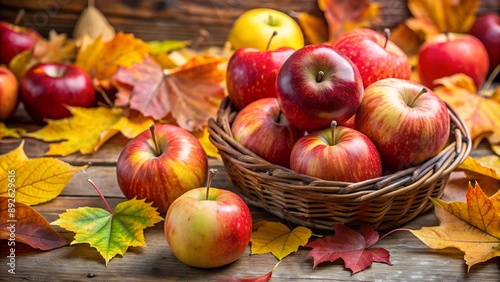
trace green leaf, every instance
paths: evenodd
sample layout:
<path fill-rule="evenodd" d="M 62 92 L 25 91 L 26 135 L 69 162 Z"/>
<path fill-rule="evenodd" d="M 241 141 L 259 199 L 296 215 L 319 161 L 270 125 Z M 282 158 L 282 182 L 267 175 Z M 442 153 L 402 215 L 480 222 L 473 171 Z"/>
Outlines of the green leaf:
<path fill-rule="evenodd" d="M 170 40 L 165 40 L 161 41 L 150 41 L 146 43 L 151 47 L 150 53 L 154 55 L 168 53 L 172 51 L 184 48 L 187 46 L 188 42 L 184 41 Z"/>

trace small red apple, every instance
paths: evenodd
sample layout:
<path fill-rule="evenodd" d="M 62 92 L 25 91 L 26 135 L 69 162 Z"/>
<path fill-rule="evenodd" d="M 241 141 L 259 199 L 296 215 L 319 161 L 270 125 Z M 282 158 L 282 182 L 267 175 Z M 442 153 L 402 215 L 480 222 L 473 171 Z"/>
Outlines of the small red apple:
<path fill-rule="evenodd" d="M 429 89 L 418 83 L 406 80 L 389 78 L 375 82 L 365 90 L 363 101 L 356 114 L 355 127 L 371 139 L 378 149 L 384 169 L 388 172 L 395 172 L 418 164 L 438 154 L 444 147 L 448 140 L 450 132 L 450 118 L 447 107 L 441 99 Z"/>
<path fill-rule="evenodd" d="M 296 172 L 320 178 L 326 180 L 349 182 L 358 182 L 382 176 L 382 166 L 379 154 L 374 144 L 370 139 L 360 132 L 354 129 L 342 126 L 338 126 L 334 120 L 331 128 L 326 128 L 319 131 L 312 132 L 298 140 L 293 148 L 290 158 L 290 168 Z"/>
<path fill-rule="evenodd" d="M 355 28 L 341 34 L 332 44 L 340 53 L 346 56 L 357 66 L 363 80 L 364 89 L 374 82 L 386 78 L 391 78 L 410 79 L 411 73 L 411 65 L 407 56 L 398 46 L 389 39 L 390 35 L 389 29 L 385 29 L 385 36 L 374 30 L 366 28 Z"/>
<path fill-rule="evenodd" d="M 427 40 L 419 49 L 417 71 L 424 85 L 432 88 L 436 87 L 433 80 L 459 73 L 464 73 L 473 79 L 477 88 L 481 87 L 485 80 L 489 69 L 489 60 L 487 51 L 482 42 L 472 35 L 453 33 L 440 34 Z"/>
<path fill-rule="evenodd" d="M 34 66 L 21 78 L 20 87 L 22 99 L 26 110 L 33 120 L 38 123 L 42 123 L 46 119 L 58 119 L 72 116 L 66 106 L 85 107 L 93 107 L 95 104 L 95 93 L 90 76 L 82 69 L 73 65 L 64 63 L 42 63 Z"/>
<path fill-rule="evenodd" d="M 161 214 L 165 214 L 172 202 L 186 191 L 202 186 L 205 182 L 207 177 L 208 161 L 206 153 L 198 140 L 189 132 L 178 126 L 166 124 L 159 124 L 143 132 L 129 141 L 121 153 L 117 161 L 116 168 L 118 185 L 127 199 L 137 198 L 141 199 L 145 198 L 149 201 L 153 201 L 155 206 Z"/>
<path fill-rule="evenodd" d="M 4 21 L 0 21 L 0 40 L 2 47 L 0 54 L 0 64 L 8 65 L 12 59 L 18 54 L 24 51 L 32 48 L 37 40 L 42 37 L 39 34 L 39 33 L 29 28 L 10 24 Z"/>
<path fill-rule="evenodd" d="M 9 118 L 17 108 L 19 102 L 18 87 L 18 83 L 16 78 L 14 74 L 8 69 L 0 65 L 0 121 L 3 121 Z"/>
<path fill-rule="evenodd" d="M 357 67 L 345 56 L 341 54 L 332 46 L 325 44 L 310 44 L 296 51 L 283 64 L 278 74 L 277 81 L 277 99 L 282 112 L 292 125 L 306 131 L 313 131 L 329 126 L 332 120 L 336 120 L 341 125 L 354 115 L 361 103 L 363 95 L 363 82 Z"/>
<path fill-rule="evenodd" d="M 233 134 L 233 138 L 245 147 L 259 156 L 273 164 L 289 167 L 289 163 L 291 151 L 296 141 L 304 135 L 304 131 L 297 128 L 290 124 L 280 109 L 276 98 L 263 98 L 250 104 L 238 113 L 233 122 L 231 128 Z"/>
<path fill-rule="evenodd" d="M 473 25 L 469 31 L 469 34 L 473 35 L 479 39 L 484 45 L 487 51 L 489 59 L 489 71 L 492 72 L 500 63 L 500 14 L 490 12 L 477 17 Z"/>
<path fill-rule="evenodd" d="M 193 189 L 184 193 L 172 203 L 165 217 L 164 230 L 167 241 L 173 253 L 180 261 L 189 266 L 203 268 L 214 268 L 229 264 L 237 260 L 247 250 L 252 232 L 252 218 L 249 208 L 240 196 L 228 190 L 210 187 L 212 173 L 206 187 Z"/>

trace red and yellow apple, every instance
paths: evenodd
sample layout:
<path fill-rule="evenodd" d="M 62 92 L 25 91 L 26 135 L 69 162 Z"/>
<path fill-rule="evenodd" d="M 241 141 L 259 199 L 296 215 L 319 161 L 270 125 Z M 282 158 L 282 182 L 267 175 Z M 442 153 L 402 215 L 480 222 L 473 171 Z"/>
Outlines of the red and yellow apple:
<path fill-rule="evenodd" d="M 4 121 L 10 117 L 16 109 L 19 103 L 18 87 L 18 83 L 16 78 L 14 74 L 6 67 L 0 66 L 0 121 Z"/>
<path fill-rule="evenodd" d="M 496 13 L 491 12 L 484 14 L 477 17 L 473 25 L 468 33 L 478 38 L 482 42 L 486 49 L 488 54 L 489 60 L 489 71 L 492 72 L 500 63 L 500 15 Z"/>
<path fill-rule="evenodd" d="M 243 255 L 249 244 L 252 231 L 252 218 L 249 208 L 240 196 L 228 190 L 210 187 L 210 179 L 207 187 L 201 187 L 186 192 L 176 199 L 171 205 L 165 217 L 164 230 L 167 241 L 172 252 L 180 261 L 189 266 L 203 268 L 213 268 L 223 266 L 233 262 Z"/>
<path fill-rule="evenodd" d="M 443 149 L 448 140 L 450 132 L 450 117 L 447 107 L 443 101 L 431 90 L 418 83 L 406 80 L 387 78 L 374 83 L 365 90 L 363 101 L 356 114 L 355 121 L 355 128 L 370 138 L 376 146 L 380 155 L 385 172 L 395 172 L 419 164 L 436 155 Z"/>
<path fill-rule="evenodd" d="M 198 140 L 189 132 L 178 126 L 166 124 L 159 124 L 143 132 L 129 141 L 119 156 L 116 166 L 116 171 L 118 184 L 124 195 L 129 199 L 136 197 L 141 200 L 146 197 L 147 201 L 151 201 L 161 214 L 165 214 L 172 202 L 186 191 L 202 186 L 207 179 L 208 161 L 206 153 Z"/>
<path fill-rule="evenodd" d="M 39 33 L 30 28 L 13 25 L 3 21 L 0 21 L 0 40 L 2 47 L 0 54 L 0 64 L 8 65 L 13 58 L 18 54 L 24 51 L 32 48 L 37 40 L 42 37 L 39 34 Z"/>

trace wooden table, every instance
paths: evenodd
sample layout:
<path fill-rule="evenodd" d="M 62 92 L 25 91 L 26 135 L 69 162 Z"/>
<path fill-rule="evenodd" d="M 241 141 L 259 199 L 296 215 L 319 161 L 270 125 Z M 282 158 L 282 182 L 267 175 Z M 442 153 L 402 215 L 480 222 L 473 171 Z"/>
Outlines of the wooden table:
<path fill-rule="evenodd" d="M 195 281 L 202 280 L 209 281 L 236 276 L 241 277 L 253 277 L 262 275 L 270 271 L 278 260 L 270 254 L 258 255 L 250 255 L 250 247 L 238 261 L 224 267 L 206 270 L 189 267 L 183 264 L 174 257 L 166 241 L 163 230 L 163 221 L 145 230 L 147 247 L 130 247 L 124 257 L 118 256 L 112 259 L 107 266 L 96 250 L 87 244 L 68 245 L 51 251 L 40 251 L 21 244 L 16 245 L 16 275 L 9 274 L 6 262 L 7 250 L 6 241 L 1 241 L 0 262 L 0 281 L 36 280 L 41 281 L 122 281 L 126 280 L 143 281 Z M 461 252 L 455 249 L 435 250 L 430 249 L 409 232 L 401 231 L 392 234 L 379 242 L 376 246 L 385 248 L 390 252 L 392 265 L 375 263 L 367 269 L 354 275 L 344 267 L 340 260 L 333 263 L 324 263 L 313 269 L 313 260 L 307 256 L 310 249 L 303 248 L 285 258 L 274 272 L 272 281 L 342 281 L 346 280 L 359 281 L 498 281 L 500 276 L 500 259 L 496 258 L 484 263 L 473 266 L 469 274 Z M 65 210 L 84 206 L 105 208 L 103 201 L 86 180 L 91 177 L 102 190 L 112 207 L 125 199 L 117 184 L 114 165 L 127 139 L 118 134 L 94 154 L 84 156 L 76 154 L 60 159 L 75 165 L 85 164 L 90 161 L 94 164 L 83 172 L 77 173 L 59 196 L 52 201 L 33 207 L 50 222 L 56 220 Z M 423 226 L 434 226 L 440 224 L 431 209 L 404 226 L 413 229 L 418 229 Z M 213 181 L 213 187 L 233 189 L 228 179 L 221 161 L 216 159 L 210 159 L 209 166 L 217 168 L 220 172 Z M 40 127 L 31 123 L 21 107 L 12 119 L 7 123 L 9 127 L 22 127 L 30 131 Z M 27 138 L 25 148 L 28 157 L 41 157 L 49 146 L 45 143 Z M 5 153 L 19 146 L 20 139 L 0 139 L 0 155 Z M 251 207 L 254 222 L 264 219 L 274 221 L 279 220 L 263 210 Z M 69 242 L 73 240 L 74 234 L 56 226 L 56 230 Z M 474 153 L 481 154 L 477 149 Z"/>

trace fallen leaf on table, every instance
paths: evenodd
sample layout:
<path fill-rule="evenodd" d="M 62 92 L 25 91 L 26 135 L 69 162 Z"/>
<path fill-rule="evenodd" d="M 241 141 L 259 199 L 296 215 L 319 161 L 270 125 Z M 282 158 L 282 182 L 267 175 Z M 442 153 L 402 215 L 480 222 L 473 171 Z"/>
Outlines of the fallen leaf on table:
<path fill-rule="evenodd" d="M 89 3 L 88 7 L 83 10 L 78 19 L 75 25 L 73 32 L 73 38 L 77 39 L 77 44 L 82 48 L 84 48 L 94 39 L 101 36 L 103 41 L 107 41 L 112 39 L 115 35 L 115 30 L 101 11 L 95 7 L 93 3 Z"/>
<path fill-rule="evenodd" d="M 440 222 L 440 226 L 430 227 L 424 227 L 419 230 L 410 230 L 415 236 L 432 249 L 442 249 L 450 247 L 456 248 L 464 252 L 464 258 L 470 272 L 471 267 L 478 263 L 486 261 L 494 257 L 500 256 L 500 191 L 490 197 L 486 196 L 478 184 L 473 187 L 469 182 L 469 187 L 466 194 L 466 202 L 460 202 L 456 201 L 448 203 L 436 198 L 431 198 L 434 204 L 436 215 Z"/>
<path fill-rule="evenodd" d="M 15 149 L 3 155 L 0 155 L 0 167 L 2 171 L 14 172 L 10 175 L 15 175 L 15 197 L 16 203 L 22 203 L 30 205 L 34 205 L 46 202 L 51 200 L 58 196 L 73 176 L 73 175 L 88 166 L 73 166 L 58 159 L 45 157 L 30 159 L 26 156 L 23 148 L 24 142 L 23 140 L 20 145 Z M 10 179 L 6 173 L 0 176 L 0 197 L 7 197 L 9 194 L 9 181 Z"/>
<path fill-rule="evenodd" d="M 11 137 L 12 138 L 20 138 L 20 135 L 25 133 L 26 131 L 25 129 L 19 128 L 9 128 L 2 122 L 0 122 L 0 139 Z"/>
<path fill-rule="evenodd" d="M 251 243 L 251 254 L 262 254 L 271 252 L 279 261 L 293 252 L 296 252 L 300 246 L 304 246 L 312 235 L 312 231 L 306 227 L 300 226 L 291 230 L 285 225 L 279 222 L 273 222 L 265 221 L 260 223 L 258 229 L 252 233 L 250 241 Z"/>
<path fill-rule="evenodd" d="M 156 210 L 150 203 L 146 203 L 145 199 L 139 200 L 135 199 L 136 198 L 117 204 L 112 213 L 107 210 L 99 208 L 83 207 L 75 209 L 69 209 L 65 212 L 59 215 L 59 218 L 50 224 L 59 226 L 75 233 L 75 237 L 71 244 L 87 243 L 91 246 L 97 249 L 104 259 L 107 265 L 110 260 L 118 254 L 123 256 L 129 247 L 146 246 L 143 230 L 154 225 L 163 219 Z"/>
<path fill-rule="evenodd" d="M 354 230 L 342 224 L 335 224 L 334 227 L 335 234 L 314 240 L 305 246 L 312 248 L 307 257 L 313 257 L 314 263 L 313 268 L 323 262 L 329 261 L 332 262 L 340 258 L 344 261 L 345 267 L 351 270 L 353 274 L 364 270 L 374 262 L 382 262 L 391 265 L 389 252 L 385 249 L 381 248 L 369 248 L 379 241 L 379 233 L 373 230 L 372 226 L 366 225 L 362 225 L 359 230 Z"/>
<path fill-rule="evenodd" d="M 84 154 L 90 154 L 95 152 L 108 140 L 120 131 L 128 138 L 134 137 L 148 128 L 154 121 L 148 118 L 127 118 L 122 113 L 122 109 L 118 108 L 111 108 L 103 107 L 89 108 L 69 107 L 72 117 L 56 120 L 48 120 L 47 125 L 37 131 L 24 134 L 24 136 L 30 137 L 42 140 L 46 142 L 59 142 L 49 144 L 49 149 L 45 155 L 58 155 L 65 156 L 77 152 Z"/>
<path fill-rule="evenodd" d="M 500 157 L 496 155 L 491 155 L 475 158 L 469 156 L 465 159 L 463 163 L 458 166 L 458 169 L 474 172 L 500 180 Z"/>
<path fill-rule="evenodd" d="M 220 154 L 218 153 L 218 149 L 211 141 L 210 143 L 209 137 L 208 126 L 204 126 L 202 130 L 198 132 L 193 133 L 193 134 L 198 140 L 199 141 L 208 157 L 217 158 L 221 158 Z"/>
<path fill-rule="evenodd" d="M 492 133 L 500 136 L 500 86 L 495 90 L 491 96 L 485 97 L 479 94 L 472 79 L 464 74 L 455 74 L 455 75 L 438 79 L 434 82 L 443 86 L 435 87 L 434 91 L 439 97 L 450 105 L 464 121 L 470 133 L 472 139 L 477 145 L 486 134 Z"/>
<path fill-rule="evenodd" d="M 332 41 L 338 37 L 339 35 L 348 30 L 360 27 L 368 27 L 380 21 L 379 6 L 370 0 L 353 1 L 341 0 L 318 0 L 318 6 L 323 12 L 328 24 L 329 33 L 329 37 L 328 41 Z"/>
<path fill-rule="evenodd" d="M 260 276 L 248 278 L 233 277 L 229 278 L 221 279 L 216 280 L 216 282 L 267 282 L 271 280 L 272 276 L 272 275 L 274 271 L 280 263 L 282 261 L 278 261 L 278 263 L 274 266 L 272 270 L 265 274 Z"/>
<path fill-rule="evenodd" d="M 211 57 L 199 56 L 192 58 L 180 68 L 168 71 L 164 70 L 154 61 L 147 56 L 142 63 L 138 63 L 129 68 L 121 68 L 113 78 L 113 84 L 119 89 L 115 105 L 121 107 L 128 107 L 156 120 L 161 120 L 171 115 L 179 126 L 189 131 L 201 130 L 210 117 L 215 117 L 221 100 L 225 97 L 225 68 L 221 66 L 226 62 L 226 59 Z"/>
<path fill-rule="evenodd" d="M 18 242 L 26 244 L 34 248 L 46 251 L 51 250 L 66 245 L 67 243 L 48 222 L 44 217 L 28 205 L 15 201 L 15 197 L 0 197 L 0 240 L 9 240 L 8 246 L 15 249 L 15 243 L 10 243 L 14 240 L 11 236 L 11 233 L 15 234 L 15 242 Z"/>

